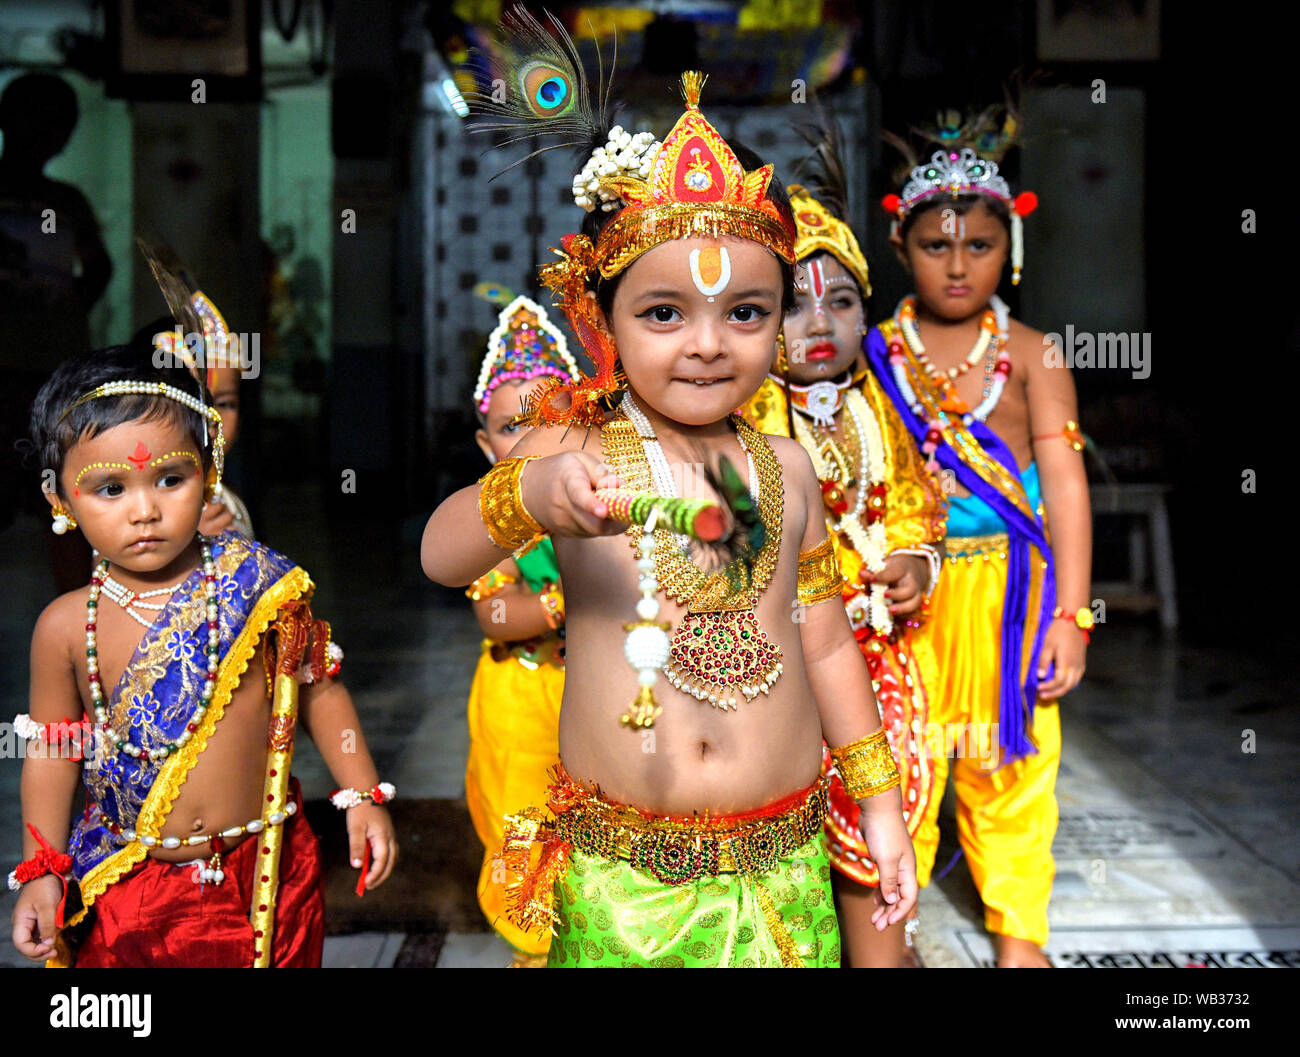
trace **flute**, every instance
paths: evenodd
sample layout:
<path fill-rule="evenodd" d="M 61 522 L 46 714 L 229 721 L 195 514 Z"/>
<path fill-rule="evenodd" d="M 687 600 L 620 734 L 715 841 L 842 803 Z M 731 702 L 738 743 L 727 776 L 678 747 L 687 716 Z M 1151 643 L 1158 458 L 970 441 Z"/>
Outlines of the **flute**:
<path fill-rule="evenodd" d="M 714 500 L 695 498 L 665 497 L 652 493 L 606 488 L 596 490 L 596 494 L 607 506 L 609 518 L 625 524 L 645 525 L 654 510 L 659 510 L 657 527 L 667 528 L 675 534 L 687 535 L 705 542 L 714 542 L 726 536 L 726 519 L 721 507 Z"/>

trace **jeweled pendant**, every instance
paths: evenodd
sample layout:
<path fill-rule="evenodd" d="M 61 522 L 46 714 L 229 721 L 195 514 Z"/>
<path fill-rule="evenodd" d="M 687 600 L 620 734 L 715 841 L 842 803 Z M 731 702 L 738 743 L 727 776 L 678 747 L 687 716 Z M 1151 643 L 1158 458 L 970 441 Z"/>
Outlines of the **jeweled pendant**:
<path fill-rule="evenodd" d="M 673 636 L 666 675 L 673 686 L 715 707 L 735 709 L 741 696 L 747 701 L 769 691 L 783 670 L 780 648 L 772 642 L 761 628 L 752 610 L 688 613 L 679 623 Z"/>
<path fill-rule="evenodd" d="M 835 413 L 838 411 L 841 399 L 840 389 L 830 381 L 819 381 L 809 387 L 806 394 L 806 403 L 808 411 L 816 425 L 828 429 L 833 427 Z"/>

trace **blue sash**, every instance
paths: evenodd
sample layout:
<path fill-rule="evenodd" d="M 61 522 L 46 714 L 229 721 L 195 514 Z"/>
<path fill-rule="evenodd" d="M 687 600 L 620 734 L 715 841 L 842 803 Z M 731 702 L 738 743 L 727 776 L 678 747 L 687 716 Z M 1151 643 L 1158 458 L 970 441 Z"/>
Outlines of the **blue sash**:
<path fill-rule="evenodd" d="M 219 667 L 209 708 L 196 720 L 195 712 L 206 675 L 206 607 L 202 568 L 194 570 L 176 591 L 144 635 L 107 701 L 113 728 L 132 743 L 147 749 L 174 741 L 193 723 L 192 739 L 169 757 L 158 761 L 128 755 L 109 744 L 102 730 L 95 730 L 94 752 L 88 753 L 82 774 L 88 804 L 69 841 L 74 877 L 80 882 L 84 907 L 146 857 L 148 849 L 139 843 L 126 843 L 108 828 L 133 829 L 140 835 L 159 836 L 175 798 L 208 740 L 281 604 L 311 594 L 312 584 L 306 573 L 281 554 L 229 530 L 212 541 L 219 608 Z"/>

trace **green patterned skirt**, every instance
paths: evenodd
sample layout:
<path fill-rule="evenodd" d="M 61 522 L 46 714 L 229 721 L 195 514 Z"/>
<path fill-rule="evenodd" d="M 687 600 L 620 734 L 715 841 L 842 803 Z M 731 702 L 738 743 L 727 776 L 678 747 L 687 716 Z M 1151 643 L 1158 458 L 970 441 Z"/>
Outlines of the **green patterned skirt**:
<path fill-rule="evenodd" d="M 567 868 L 555 883 L 556 934 L 550 949 L 549 967 L 839 967 L 840 941 L 832 894 L 830 868 L 821 835 L 812 838 L 763 874 L 724 873 L 705 875 L 683 885 L 666 885 L 647 870 L 635 868 L 627 861 L 603 859 L 575 849 L 569 855 Z"/>

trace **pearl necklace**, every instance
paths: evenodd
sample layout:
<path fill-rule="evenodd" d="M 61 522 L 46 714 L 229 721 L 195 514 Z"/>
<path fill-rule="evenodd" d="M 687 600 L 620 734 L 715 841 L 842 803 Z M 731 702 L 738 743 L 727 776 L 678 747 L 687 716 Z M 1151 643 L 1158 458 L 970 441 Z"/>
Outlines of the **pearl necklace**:
<path fill-rule="evenodd" d="M 165 608 L 166 602 L 152 603 L 142 601 L 142 599 L 165 595 L 169 596 L 179 587 L 181 582 L 159 589 L 143 592 L 133 592 L 105 573 L 103 577 L 102 591 L 115 602 L 129 615 L 147 629 L 152 625 L 153 619 L 147 620 L 135 611 L 135 607 L 156 612 Z"/>
<path fill-rule="evenodd" d="M 648 418 L 636 403 L 629 390 L 623 398 L 620 408 L 632 423 L 642 441 L 656 492 L 663 497 L 678 497 L 676 483 L 662 447 Z M 760 499 L 760 484 L 752 456 L 742 435 L 737 432 L 737 439 L 746 456 L 749 479 L 749 491 L 756 505 Z M 683 548 L 689 548 L 689 538 L 684 535 L 676 535 L 677 539 Z"/>
<path fill-rule="evenodd" d="M 87 605 L 86 636 L 86 651 L 90 693 L 96 722 L 115 750 L 136 758 L 145 756 L 152 761 L 159 761 L 175 753 L 190 740 L 210 702 L 215 686 L 216 675 L 219 665 L 219 627 L 215 565 L 208 540 L 200 536 L 200 545 L 206 601 L 207 644 L 205 651 L 207 662 L 206 678 L 200 691 L 200 699 L 193 716 L 178 739 L 147 750 L 120 736 L 111 724 L 99 672 L 97 642 L 97 613 L 99 596 L 108 578 L 109 560 L 102 559 L 91 579 Z"/>
<path fill-rule="evenodd" d="M 830 525 L 832 531 L 847 536 L 854 550 L 862 557 L 864 566 L 875 575 L 884 569 L 888 544 L 884 520 L 883 501 L 867 511 L 868 497 L 875 486 L 884 486 L 886 474 L 883 439 L 877 422 L 860 389 L 848 390 L 844 403 L 857 435 L 858 445 L 855 471 L 859 478 L 855 507 L 844 516 Z M 868 620 L 874 630 L 883 635 L 891 634 L 893 626 L 884 584 L 873 583 L 868 590 Z M 833 461 L 823 457 L 823 451 L 800 418 L 795 417 L 796 438 L 812 459 L 819 480 L 832 480 L 835 471 Z"/>

